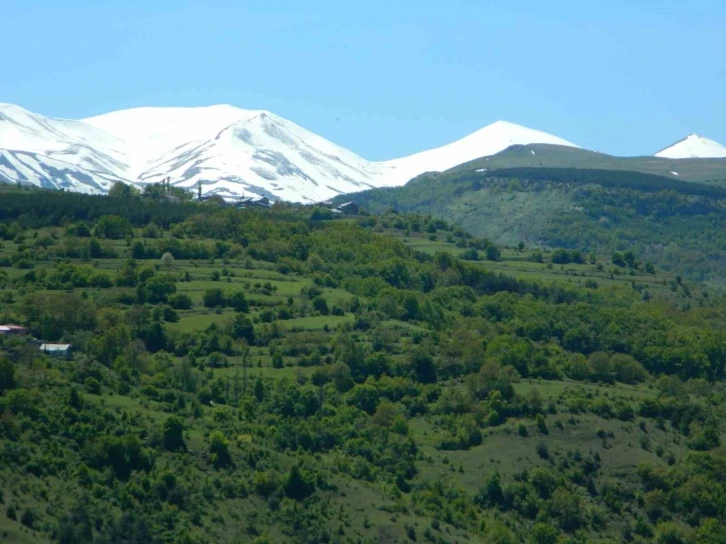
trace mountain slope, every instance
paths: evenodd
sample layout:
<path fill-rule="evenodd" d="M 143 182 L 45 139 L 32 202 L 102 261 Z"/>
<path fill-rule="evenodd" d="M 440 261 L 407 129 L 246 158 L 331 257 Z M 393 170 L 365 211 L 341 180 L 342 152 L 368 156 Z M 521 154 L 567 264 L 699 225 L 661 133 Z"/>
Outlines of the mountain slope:
<path fill-rule="evenodd" d="M 380 164 L 384 169 L 384 177 L 396 181 L 388 185 L 401 185 L 416 176 L 424 172 L 441 172 L 477 158 L 493 155 L 502 151 L 513 145 L 542 144 L 550 144 L 577 148 L 578 146 L 556 136 L 540 131 L 503 121 L 497 121 L 459 140 L 447 145 L 399 159 L 388 161 Z"/>
<path fill-rule="evenodd" d="M 550 143 L 571 146 L 569 142 L 543 132 L 500 121 L 446 146 L 392 161 L 371 162 L 268 111 L 242 109 L 227 105 L 193 108 L 137 108 L 114 112 L 78 121 L 48 118 L 9 104 L 0 107 L 0 181 L 15 182 L 87 192 L 106 192 L 116 180 L 141 185 L 170 178 L 171 184 L 192 190 L 200 183 L 205 194 L 218 194 L 230 198 L 253 194 L 297 202 L 318 202 L 338 195 L 379 187 L 401 185 L 425 171 L 442 171 L 464 162 L 500 151 L 513 144 Z"/>
<path fill-rule="evenodd" d="M 656 153 L 656 157 L 675 159 L 696 158 L 726 158 L 726 146 L 715 141 L 695 134 L 692 134 L 677 142 L 671 146 Z"/>
<path fill-rule="evenodd" d="M 524 145 L 516 145 L 492 156 L 479 158 L 455 167 L 452 171 L 463 172 L 479 170 L 483 172 L 499 169 L 526 167 L 531 168 L 567 168 L 613 170 L 636 172 L 658 175 L 680 180 L 719 185 L 726 185 L 726 160 L 717 158 L 703 158 L 681 159 L 677 163 L 665 158 L 649 156 L 637 157 L 619 157 L 579 148 L 541 144 Z"/>
<path fill-rule="evenodd" d="M 174 185 L 191 189 L 201 182 L 204 193 L 234 196 L 252 193 L 276 199 L 307 202 L 323 200 L 337 194 L 381 186 L 373 166 L 359 156 L 316 135 L 291 122 L 266 111 L 244 110 L 225 105 L 205 108 L 142 108 L 122 111 L 91 118 L 84 121 L 124 140 L 134 161 L 129 172 L 130 180 L 140 183 L 157 182 L 169 176 Z"/>
<path fill-rule="evenodd" d="M 124 181 L 128 160 L 123 148 L 123 142 L 99 129 L 79 121 L 47 118 L 10 104 L 0 104 L 0 181 L 25 183 L 39 186 L 61 188 L 83 192 L 105 192 L 117 181 Z"/>
<path fill-rule="evenodd" d="M 419 176 L 403 187 L 377 189 L 339 198 L 353 200 L 373 213 L 380 213 L 392 208 L 401 213 L 425 213 L 461 227 L 465 231 L 514 248 L 519 242 L 542 247 L 564 247 L 608 256 L 617 251 L 633 251 L 636 258 L 650 261 L 668 270 L 699 280 L 707 280 L 726 288 L 722 273 L 726 259 L 726 187 L 696 182 L 671 175 L 665 176 L 622 169 L 577 168 L 523 164 L 525 157 L 547 156 L 546 149 L 552 147 L 551 162 L 563 150 L 553 146 L 515 146 L 498 155 L 478 160 L 442 173 L 430 173 Z M 565 149 L 566 153 L 581 156 L 581 150 Z M 649 159 L 673 164 L 668 159 Z M 497 165 L 492 168 L 481 168 L 482 164 Z M 520 165 L 511 156 L 521 157 Z"/>

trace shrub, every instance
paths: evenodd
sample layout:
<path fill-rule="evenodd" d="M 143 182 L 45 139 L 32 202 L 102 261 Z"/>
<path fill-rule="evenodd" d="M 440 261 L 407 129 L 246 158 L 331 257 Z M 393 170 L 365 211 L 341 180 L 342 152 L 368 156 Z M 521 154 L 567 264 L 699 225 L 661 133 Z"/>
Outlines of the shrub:
<path fill-rule="evenodd" d="M 98 380 L 92 377 L 87 377 L 84 382 L 84 387 L 87 392 L 91 394 L 95 394 L 97 395 L 101 393 L 101 385 Z"/>
<path fill-rule="evenodd" d="M 539 457 L 546 460 L 550 458 L 550 455 L 548 447 L 545 442 L 539 442 L 536 446 L 536 452 Z"/>

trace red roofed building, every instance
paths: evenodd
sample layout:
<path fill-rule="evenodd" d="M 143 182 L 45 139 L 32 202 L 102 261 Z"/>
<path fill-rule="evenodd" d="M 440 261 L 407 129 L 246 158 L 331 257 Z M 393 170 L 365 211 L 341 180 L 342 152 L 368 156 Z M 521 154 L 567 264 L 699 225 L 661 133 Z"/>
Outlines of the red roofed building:
<path fill-rule="evenodd" d="M 25 336 L 28 332 L 27 328 L 22 326 L 11 324 L 0 325 L 0 336 L 5 335 Z"/>

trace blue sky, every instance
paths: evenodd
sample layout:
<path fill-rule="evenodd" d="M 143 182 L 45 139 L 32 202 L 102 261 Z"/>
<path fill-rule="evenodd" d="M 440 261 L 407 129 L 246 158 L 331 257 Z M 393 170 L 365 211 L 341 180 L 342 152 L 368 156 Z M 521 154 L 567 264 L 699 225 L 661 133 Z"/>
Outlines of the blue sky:
<path fill-rule="evenodd" d="M 514 2 L 398 0 L 356 2 L 311 0 L 205 1 L 139 0 L 92 2 L 52 0 L 0 0 L 3 51 L 0 82 L 0 102 L 12 102 L 45 115 L 78 118 L 134 106 L 186 106 L 228 103 L 245 108 L 270 110 L 372 160 L 389 159 L 447 143 L 500 118 L 556 134 L 585 147 L 615 154 L 650 154 L 693 131 L 726 144 L 726 3 L 722 0 L 628 2 L 621 0 L 597 1 L 519 1 Z"/>

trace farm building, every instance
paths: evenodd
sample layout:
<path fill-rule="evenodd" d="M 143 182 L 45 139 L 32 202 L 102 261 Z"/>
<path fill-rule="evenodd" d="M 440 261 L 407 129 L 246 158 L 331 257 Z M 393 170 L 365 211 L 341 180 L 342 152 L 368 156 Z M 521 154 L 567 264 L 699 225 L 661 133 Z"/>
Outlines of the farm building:
<path fill-rule="evenodd" d="M 44 343 L 39 346 L 40 351 L 52 356 L 70 358 L 72 351 L 72 345 L 70 344 Z"/>
<path fill-rule="evenodd" d="M 0 325 L 0 336 L 25 336 L 27 333 L 27 328 L 18 325 L 10 324 L 6 324 L 4 325 Z"/>

